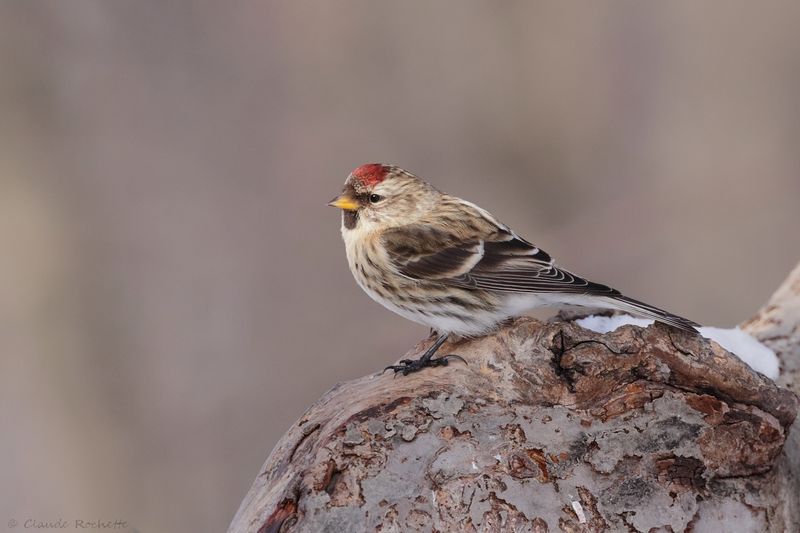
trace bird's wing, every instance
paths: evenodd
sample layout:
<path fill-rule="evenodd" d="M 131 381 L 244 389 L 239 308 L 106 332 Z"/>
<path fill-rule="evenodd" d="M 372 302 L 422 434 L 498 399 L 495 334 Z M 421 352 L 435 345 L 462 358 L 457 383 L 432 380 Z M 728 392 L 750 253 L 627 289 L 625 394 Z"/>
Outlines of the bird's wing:
<path fill-rule="evenodd" d="M 417 280 L 424 280 L 468 288 L 509 292 L 546 292 L 616 296 L 619 292 L 607 286 L 591 282 L 556 266 L 548 254 L 534 245 L 519 237 L 506 227 L 492 224 L 490 231 L 485 228 L 445 228 L 426 225 L 412 225 L 388 230 L 383 236 L 382 241 L 396 270 L 402 275 Z"/>
<path fill-rule="evenodd" d="M 548 254 L 515 234 L 509 228 L 489 219 L 492 224 L 489 230 L 486 225 L 455 226 L 448 229 L 427 224 L 412 225 L 389 230 L 382 237 L 384 246 L 396 270 L 402 275 L 414 280 L 429 281 L 465 288 L 512 293 L 554 293 L 595 296 L 601 301 L 612 304 L 608 307 L 655 319 L 686 331 L 695 332 L 699 324 L 645 303 L 625 297 L 616 289 L 584 279 L 556 266 Z"/>

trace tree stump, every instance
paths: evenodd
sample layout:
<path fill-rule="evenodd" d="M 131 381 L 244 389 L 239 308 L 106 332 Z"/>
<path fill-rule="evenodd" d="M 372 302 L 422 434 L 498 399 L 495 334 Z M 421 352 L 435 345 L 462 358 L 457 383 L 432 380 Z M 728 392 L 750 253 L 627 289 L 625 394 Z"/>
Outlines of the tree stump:
<path fill-rule="evenodd" d="M 607 334 L 594 333 L 564 319 L 545 322 L 520 317 L 488 336 L 446 344 L 439 353 L 457 353 L 469 361 L 468 367 L 457 362 L 404 377 L 379 373 L 337 385 L 311 406 L 274 448 L 232 522 L 228 533 L 399 531 L 696 531 L 800 531 L 800 435 L 789 430 L 798 410 L 798 396 L 758 373 L 711 341 L 658 324 L 645 328 L 625 326 Z M 778 351 L 785 371 L 779 383 L 796 387 L 800 342 L 800 266 L 766 308 L 745 326 Z M 417 357 L 434 338 L 422 342 L 404 357 Z M 788 434 L 792 444 L 784 450 Z"/>

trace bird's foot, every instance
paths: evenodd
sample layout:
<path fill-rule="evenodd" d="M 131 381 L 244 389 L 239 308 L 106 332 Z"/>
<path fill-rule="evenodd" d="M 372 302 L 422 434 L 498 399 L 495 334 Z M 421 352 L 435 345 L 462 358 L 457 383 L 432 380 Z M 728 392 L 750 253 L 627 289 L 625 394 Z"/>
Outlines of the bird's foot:
<path fill-rule="evenodd" d="M 421 370 L 428 367 L 448 366 L 450 358 L 459 360 L 466 365 L 468 364 L 464 358 L 455 354 L 450 354 L 435 358 L 422 358 L 414 360 L 406 359 L 401 360 L 397 365 L 391 365 L 386 367 L 383 372 L 392 369 L 396 373 L 402 373 L 404 376 Z"/>

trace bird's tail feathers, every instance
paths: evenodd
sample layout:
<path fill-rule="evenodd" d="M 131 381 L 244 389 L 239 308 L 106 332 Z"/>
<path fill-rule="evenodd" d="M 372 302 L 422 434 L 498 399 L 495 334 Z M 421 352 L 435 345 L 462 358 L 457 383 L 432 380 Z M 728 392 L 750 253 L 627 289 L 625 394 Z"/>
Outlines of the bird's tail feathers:
<path fill-rule="evenodd" d="M 606 298 L 610 305 L 616 309 L 640 316 L 653 319 L 659 322 L 665 323 L 685 331 L 696 333 L 700 324 L 694 322 L 645 303 L 625 296 L 620 295 Z"/>

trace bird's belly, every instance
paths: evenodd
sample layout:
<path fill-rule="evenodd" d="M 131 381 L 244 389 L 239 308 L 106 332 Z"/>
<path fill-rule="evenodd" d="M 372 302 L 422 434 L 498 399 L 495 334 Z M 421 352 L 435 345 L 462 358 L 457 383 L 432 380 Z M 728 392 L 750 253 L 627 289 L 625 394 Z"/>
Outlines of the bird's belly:
<path fill-rule="evenodd" d="M 361 288 L 374 300 L 404 318 L 431 328 L 441 333 L 452 333 L 465 336 L 476 336 L 486 333 L 507 317 L 500 302 L 491 295 L 463 289 L 442 286 L 437 284 L 424 284 L 410 281 L 392 285 L 379 282 L 373 279 L 356 276 L 356 280 Z"/>
<path fill-rule="evenodd" d="M 374 300 L 395 313 L 409 320 L 432 328 L 441 333 L 451 333 L 467 336 L 477 336 L 492 330 L 500 322 L 541 304 L 533 295 L 522 295 L 506 294 L 455 287 L 434 282 L 413 280 L 380 266 L 388 263 L 388 258 L 382 257 L 377 247 L 365 245 L 350 239 L 346 244 L 349 266 L 358 285 Z"/>

